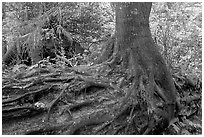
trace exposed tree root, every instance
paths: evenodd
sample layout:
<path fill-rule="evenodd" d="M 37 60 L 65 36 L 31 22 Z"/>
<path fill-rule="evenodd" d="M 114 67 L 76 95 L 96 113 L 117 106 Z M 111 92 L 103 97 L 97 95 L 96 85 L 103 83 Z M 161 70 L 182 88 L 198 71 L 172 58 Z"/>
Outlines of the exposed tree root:
<path fill-rule="evenodd" d="M 17 101 L 20 102 L 21 100 L 21 99 L 31 96 L 37 96 L 39 94 L 43 94 L 43 92 L 47 92 L 46 91 L 51 89 L 53 86 L 51 85 L 45 85 L 47 86 L 43 87 L 40 89 L 36 91 L 30 92 L 24 94 L 19 96 L 19 97 L 14 98 L 5 100 L 5 102 L 3 99 L 2 104 L 2 105 L 15 102 Z"/>
<path fill-rule="evenodd" d="M 95 112 L 93 112 L 93 113 L 83 117 L 73 123 L 69 129 L 69 130 L 64 133 L 65 134 L 71 135 L 76 134 L 74 133 L 82 127 L 87 126 L 100 124 L 112 118 L 112 117 L 108 112 L 107 110 L 107 112 L 103 110 L 99 110 Z"/>
<path fill-rule="evenodd" d="M 29 135 L 42 134 L 46 134 L 50 132 L 56 133 L 58 130 L 58 132 L 60 131 L 67 135 L 67 134 L 70 135 L 76 134 L 77 130 L 85 126 L 96 125 L 104 122 L 109 119 L 111 119 L 111 115 L 109 115 L 108 111 L 104 110 L 96 110 L 96 111 L 91 113 L 91 114 L 84 115 L 78 118 L 73 121 L 71 121 L 65 124 L 54 126 L 49 126 L 43 127 L 39 129 L 26 132 L 25 134 Z M 63 130 L 64 130 L 65 130 L 64 133 Z"/>
<path fill-rule="evenodd" d="M 43 128 L 31 130 L 24 133 L 26 135 L 45 135 L 54 134 L 58 134 L 59 129 L 60 130 L 64 130 L 68 128 L 69 128 L 69 127 L 73 122 L 72 121 L 61 125 L 48 126 L 50 125 L 46 126 L 42 127 Z"/>
<path fill-rule="evenodd" d="M 181 102 L 185 102 L 187 105 L 193 101 L 197 101 L 201 100 L 201 96 L 197 94 L 195 94 L 192 96 L 185 97 L 181 99 Z"/>
<path fill-rule="evenodd" d="M 49 121 L 51 111 L 53 107 L 64 93 L 67 89 L 69 85 L 70 84 L 64 84 L 63 87 L 62 91 L 60 93 L 57 97 L 57 98 L 53 100 L 50 104 L 51 105 L 47 105 L 49 106 L 48 111 L 48 112 L 47 116 L 46 121 Z"/>
<path fill-rule="evenodd" d="M 49 123 L 45 123 L 46 125 L 40 128 L 36 128 L 26 131 L 26 134 L 79 134 L 86 132 L 89 134 L 165 134 L 170 129 L 176 132 L 181 132 L 175 123 L 182 123 L 200 114 L 197 106 L 201 99 L 198 93 L 179 94 L 186 97 L 176 99 L 181 103 L 180 111 L 178 111 L 178 118 L 168 126 L 168 121 L 166 121 L 166 116 L 168 112 L 168 105 L 172 105 L 171 104 L 163 93 L 162 89 L 158 83 L 157 84 L 153 78 L 152 87 L 154 88 L 149 87 L 146 75 L 131 76 L 134 70 L 130 70 L 126 75 L 121 76 L 133 84 L 121 86 L 121 82 L 117 83 L 113 74 L 111 80 L 106 76 L 100 76 L 92 75 L 89 71 L 94 68 L 97 68 L 97 65 L 89 67 L 76 69 L 76 71 L 67 68 L 63 71 L 57 72 L 42 73 L 29 75 L 28 77 L 20 76 L 17 81 L 6 79 L 3 90 L 3 99 L 2 103 L 3 107 L 3 118 L 9 119 L 13 117 L 18 118 L 18 117 L 27 116 L 31 117 L 35 114 L 47 111 L 47 120 L 50 119 Z M 12 94 L 12 92 L 5 92 L 8 91 L 13 91 L 16 89 L 21 89 L 26 90 L 23 92 L 19 90 L 18 96 Z M 186 105 L 191 103 L 196 106 L 186 112 Z M 60 118 L 61 116 L 63 123 L 51 124 L 56 120 Z M 32 84 L 35 77 L 39 78 L 37 84 Z M 179 84 L 180 92 L 183 93 L 182 86 L 177 80 L 177 84 Z M 152 96 L 155 97 L 156 102 L 151 102 Z M 56 97 L 48 93 L 54 93 L 58 95 Z M 152 88 L 152 94 L 147 93 Z M 152 105 L 154 105 L 156 109 L 152 109 Z M 35 104 L 43 104 L 38 106 Z M 116 70 L 112 69 L 113 73 Z M 105 64 L 98 64 L 99 66 Z M 87 72 L 83 73 L 85 69 Z"/>
<path fill-rule="evenodd" d="M 87 100 L 77 103 L 74 104 L 69 106 L 70 111 L 77 110 L 85 106 L 87 106 L 99 100 Z"/>
<path fill-rule="evenodd" d="M 35 115 L 35 114 L 44 112 L 45 110 L 44 108 L 40 108 L 33 105 L 27 104 L 29 105 L 20 106 L 12 107 L 14 108 L 4 109 L 2 110 L 3 116 L 2 115 L 3 120 L 11 120 L 12 118 L 23 117 Z"/>

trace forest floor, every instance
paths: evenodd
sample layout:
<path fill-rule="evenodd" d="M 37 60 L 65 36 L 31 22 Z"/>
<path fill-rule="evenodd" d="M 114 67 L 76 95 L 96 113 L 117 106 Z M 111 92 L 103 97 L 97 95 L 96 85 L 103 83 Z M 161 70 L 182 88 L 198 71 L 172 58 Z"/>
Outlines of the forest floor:
<path fill-rule="evenodd" d="M 57 65 L 43 63 L 34 66 L 28 67 L 24 65 L 17 65 L 12 68 L 3 71 L 2 104 L 2 132 L 4 135 L 39 134 L 118 134 L 143 134 L 145 130 L 148 126 L 147 111 L 144 103 L 142 107 L 136 103 L 144 101 L 142 99 L 135 102 L 128 100 L 124 107 L 121 107 L 121 103 L 125 96 L 127 91 L 130 86 L 131 81 L 127 78 L 126 74 L 118 70 L 110 71 L 108 67 L 104 65 L 103 67 L 99 66 L 91 67 L 83 65 L 74 68 L 64 67 Z M 177 90 L 177 99 L 180 104 L 180 107 L 177 116 L 168 128 L 158 134 L 201 134 L 202 130 L 202 115 L 201 98 L 202 84 L 200 80 L 192 80 L 185 76 L 175 72 L 173 76 Z M 122 88 L 117 86 L 122 84 Z"/>

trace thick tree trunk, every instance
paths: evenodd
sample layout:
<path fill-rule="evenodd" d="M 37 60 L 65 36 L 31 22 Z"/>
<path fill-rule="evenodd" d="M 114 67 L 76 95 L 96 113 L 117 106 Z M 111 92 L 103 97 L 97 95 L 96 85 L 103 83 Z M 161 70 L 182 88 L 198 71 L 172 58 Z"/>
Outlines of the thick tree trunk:
<path fill-rule="evenodd" d="M 150 30 L 149 23 L 149 17 L 151 9 L 151 3 L 139 3 L 130 2 L 126 3 L 117 3 L 116 10 L 116 46 L 118 49 L 118 55 L 122 55 L 123 61 L 126 64 L 128 64 L 128 67 L 134 77 L 136 82 L 134 88 L 134 92 L 138 91 L 140 87 L 140 83 L 143 83 L 146 91 L 149 95 L 150 106 L 151 110 L 155 110 L 156 112 L 157 107 L 155 99 L 155 93 L 159 96 L 162 102 L 167 105 L 164 111 L 168 112 L 163 116 L 170 121 L 174 116 L 174 109 L 176 100 L 175 96 L 175 89 L 173 81 L 170 73 L 167 67 L 163 58 L 153 41 Z"/>

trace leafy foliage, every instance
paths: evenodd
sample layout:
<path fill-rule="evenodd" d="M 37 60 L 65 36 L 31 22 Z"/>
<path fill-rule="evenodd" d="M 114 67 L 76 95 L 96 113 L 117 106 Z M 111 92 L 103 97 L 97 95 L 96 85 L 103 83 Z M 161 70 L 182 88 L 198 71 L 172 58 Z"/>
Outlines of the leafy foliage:
<path fill-rule="evenodd" d="M 155 39 L 155 41 L 160 48 L 167 61 L 172 68 L 176 68 L 181 69 L 182 73 L 186 73 L 199 76 L 201 79 L 201 66 L 202 62 L 201 57 L 202 52 L 201 48 L 202 38 L 202 20 L 201 3 L 182 3 L 178 2 L 176 3 L 154 3 L 151 14 L 150 19 L 152 34 Z"/>
<path fill-rule="evenodd" d="M 114 22 L 113 20 L 114 16 L 113 11 L 109 3 L 53 3 L 36 3 L 28 2 L 24 3 L 4 3 L 4 7 L 3 30 L 3 35 L 7 37 L 7 42 L 10 35 L 12 37 L 18 34 L 15 33 L 20 33 L 20 35 L 24 35 L 33 30 L 31 26 L 29 29 L 24 27 L 23 29 L 19 30 L 22 26 L 25 21 L 33 20 L 42 14 L 51 9 L 54 8 L 57 13 L 55 16 L 58 20 L 55 25 L 61 25 L 77 39 L 82 43 L 87 46 L 94 40 L 99 42 L 103 37 L 104 35 L 108 35 L 113 32 L 114 26 Z M 43 18 L 49 20 L 48 15 Z"/>

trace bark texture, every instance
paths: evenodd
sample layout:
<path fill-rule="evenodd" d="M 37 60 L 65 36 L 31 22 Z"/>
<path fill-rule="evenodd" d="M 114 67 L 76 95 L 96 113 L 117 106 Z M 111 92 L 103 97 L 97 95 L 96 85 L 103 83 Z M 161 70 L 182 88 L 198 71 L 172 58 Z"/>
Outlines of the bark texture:
<path fill-rule="evenodd" d="M 149 17 L 151 9 L 152 3 L 139 3 L 129 2 L 127 3 L 117 3 L 116 10 L 116 48 L 118 48 L 118 55 L 122 55 L 122 60 L 128 64 L 128 68 L 131 72 L 134 77 L 136 82 L 134 87 L 134 91 L 130 92 L 137 92 L 137 90 L 141 88 L 140 83 L 144 86 L 146 91 L 149 95 L 150 106 L 151 110 L 158 109 L 154 99 L 156 94 L 159 96 L 160 100 L 166 104 L 166 108 L 163 110 L 167 112 L 163 117 L 169 121 L 174 117 L 175 106 L 176 100 L 175 89 L 172 77 L 161 54 L 154 43 L 151 34 L 149 24 Z"/>

